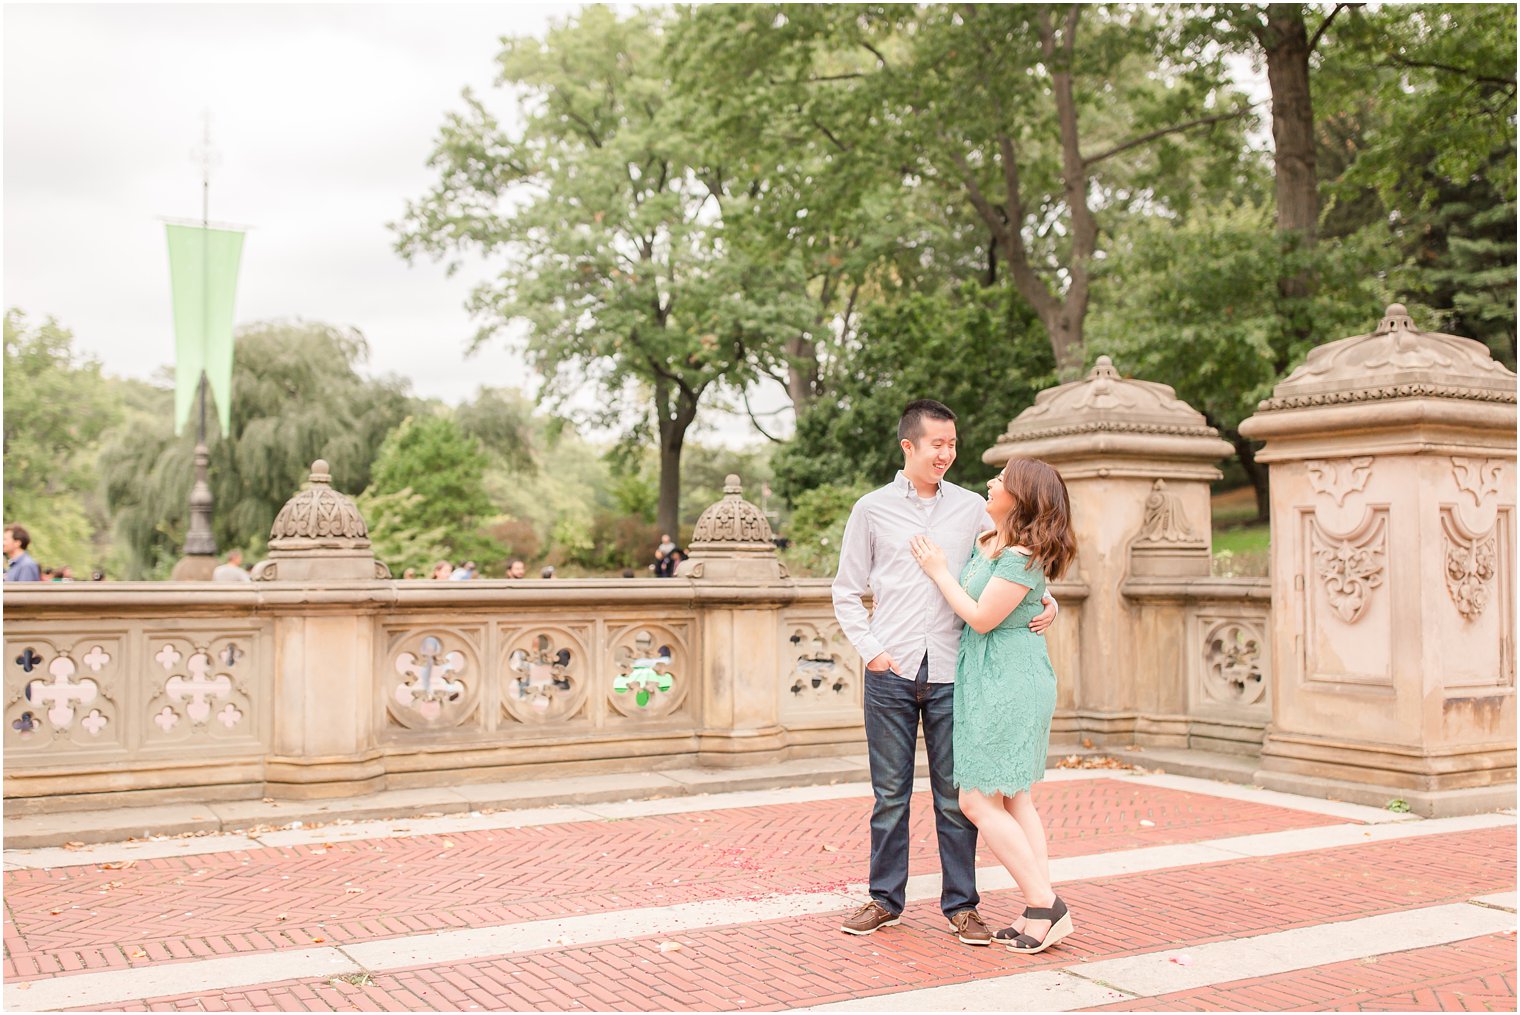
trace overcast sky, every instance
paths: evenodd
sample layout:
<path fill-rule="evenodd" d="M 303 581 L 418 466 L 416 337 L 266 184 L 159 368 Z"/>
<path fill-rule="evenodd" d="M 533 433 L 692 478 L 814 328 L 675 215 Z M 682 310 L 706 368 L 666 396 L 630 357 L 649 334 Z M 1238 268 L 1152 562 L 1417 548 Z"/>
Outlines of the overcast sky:
<path fill-rule="evenodd" d="M 431 260 L 408 267 L 392 250 L 394 237 L 385 227 L 433 182 L 425 161 L 446 111 L 460 107 L 460 90 L 469 85 L 511 122 L 506 94 L 492 88 L 498 41 L 502 35 L 541 34 L 550 22 L 572 13 L 579 4 L 412 4 L 84 5 L 7 3 L 4 8 L 4 303 L 38 319 L 52 314 L 113 374 L 147 378 L 174 359 L 164 217 L 199 219 L 202 110 L 212 112 L 211 219 L 248 226 L 237 297 L 237 321 L 295 317 L 357 327 L 372 345 L 371 372 L 405 375 L 418 393 L 459 403 L 483 384 L 535 387 L 520 358 L 501 341 L 467 358 L 464 351 L 476 327 L 462 307 L 471 286 L 489 270 L 480 265 L 449 277 Z M 733 420 L 720 428 L 729 444 L 749 429 Z"/>

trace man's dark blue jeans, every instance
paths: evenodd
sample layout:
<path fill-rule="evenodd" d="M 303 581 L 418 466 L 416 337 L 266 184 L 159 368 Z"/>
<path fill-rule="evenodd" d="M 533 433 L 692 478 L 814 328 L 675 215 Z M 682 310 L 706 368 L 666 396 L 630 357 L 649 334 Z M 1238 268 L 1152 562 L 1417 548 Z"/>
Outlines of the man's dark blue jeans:
<path fill-rule="evenodd" d="M 918 725 L 922 717 L 929 766 L 942 871 L 941 909 L 947 917 L 980 904 L 975 885 L 976 828 L 961 811 L 953 781 L 953 683 L 929 683 L 927 654 L 915 680 L 867 669 L 864 692 L 864 715 L 874 799 L 871 823 L 870 895 L 891 913 L 900 915 L 905 907 L 909 852 L 909 813 Z"/>

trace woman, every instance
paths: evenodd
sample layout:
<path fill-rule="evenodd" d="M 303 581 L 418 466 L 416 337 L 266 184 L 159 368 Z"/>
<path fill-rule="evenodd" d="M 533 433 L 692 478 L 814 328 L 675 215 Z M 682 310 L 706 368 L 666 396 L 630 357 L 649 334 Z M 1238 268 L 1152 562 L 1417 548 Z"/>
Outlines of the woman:
<path fill-rule="evenodd" d="M 966 625 L 960 643 L 954 692 L 954 779 L 962 809 L 1017 883 L 1027 905 L 1022 918 L 993 936 L 1014 951 L 1036 954 L 1056 944 L 1075 929 L 1067 908 L 1051 887 L 1045 833 L 1029 788 L 1043 776 L 1057 686 L 1044 639 L 1029 631 L 1029 620 L 1041 611 L 1047 580 L 1063 574 L 1075 555 L 1067 490 L 1057 471 L 1039 460 L 1014 459 L 988 483 L 988 512 L 996 527 L 979 538 L 958 582 L 949 572 L 943 552 L 923 535 L 911 540 L 914 556 Z"/>

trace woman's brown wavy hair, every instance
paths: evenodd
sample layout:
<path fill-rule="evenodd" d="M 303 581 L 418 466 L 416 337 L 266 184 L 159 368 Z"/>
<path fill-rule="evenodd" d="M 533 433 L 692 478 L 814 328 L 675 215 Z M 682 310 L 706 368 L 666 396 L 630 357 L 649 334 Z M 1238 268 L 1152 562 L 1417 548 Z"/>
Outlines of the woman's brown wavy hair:
<path fill-rule="evenodd" d="M 994 560 L 1007 547 L 1021 545 L 1031 550 L 1032 561 L 1040 566 L 1049 580 L 1059 579 L 1076 557 L 1076 544 L 1072 533 L 1069 496 L 1065 483 L 1054 468 L 1039 459 L 1009 459 L 1000 477 L 1003 487 L 1013 498 L 1013 506 L 1003 519 L 995 519 L 998 549 L 991 556 Z"/>

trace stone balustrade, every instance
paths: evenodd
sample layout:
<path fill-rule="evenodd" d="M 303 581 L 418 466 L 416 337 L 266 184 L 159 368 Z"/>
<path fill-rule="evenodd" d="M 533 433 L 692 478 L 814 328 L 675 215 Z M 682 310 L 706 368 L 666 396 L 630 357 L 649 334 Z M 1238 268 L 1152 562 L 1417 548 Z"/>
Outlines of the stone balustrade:
<path fill-rule="evenodd" d="M 839 632 L 826 579 L 792 579 L 775 556 L 769 524 L 731 475 L 722 498 L 698 519 L 689 557 L 674 580 L 394 581 L 374 559 L 362 517 L 316 462 L 310 483 L 282 510 L 253 584 L 127 583 L 5 587 L 5 798 L 12 811 L 236 797 L 317 797 L 448 783 L 703 764 L 723 766 L 862 750 L 862 662 Z M 1319 347 L 1241 429 L 1263 440 L 1272 478 L 1272 577 L 1212 578 L 1209 485 L 1232 448 L 1167 386 L 1125 377 L 1103 356 L 1086 378 L 1044 391 L 982 458 L 991 467 L 1018 455 L 1051 461 L 1069 485 L 1079 552 L 1073 573 L 1051 586 L 1064 610 L 1047 637 L 1059 682 L 1052 745 L 1192 749 L 1249 759 L 1258 784 L 1380 804 L 1399 797 L 1420 814 L 1452 813 L 1513 803 L 1515 776 L 1515 378 L 1473 341 L 1420 332 L 1396 305 L 1374 333 Z M 979 484 L 973 463 L 961 463 L 961 483 Z"/>

